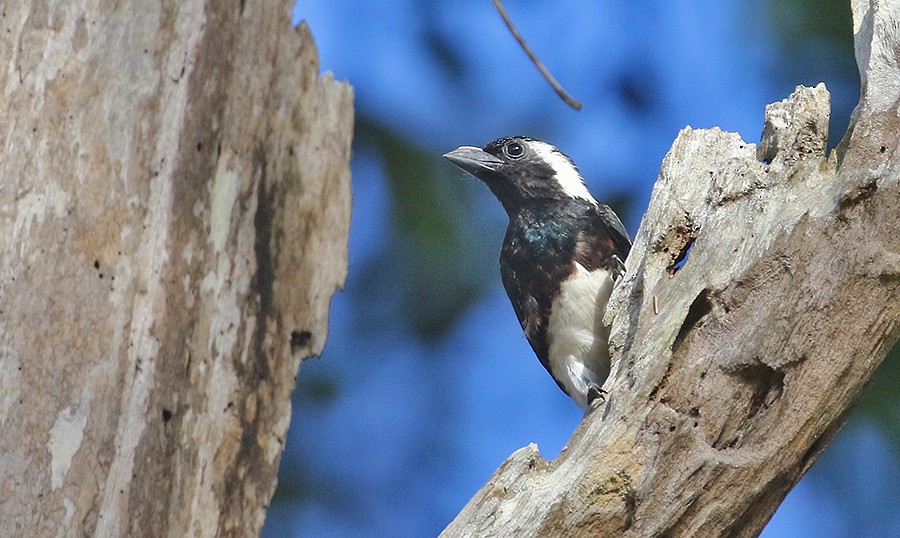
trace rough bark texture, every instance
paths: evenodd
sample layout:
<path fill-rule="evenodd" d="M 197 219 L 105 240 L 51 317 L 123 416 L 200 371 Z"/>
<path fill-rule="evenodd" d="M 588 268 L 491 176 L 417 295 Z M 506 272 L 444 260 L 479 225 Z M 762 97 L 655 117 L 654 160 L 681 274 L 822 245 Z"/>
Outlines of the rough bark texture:
<path fill-rule="evenodd" d="M 0 536 L 253 536 L 259 534 L 273 489 L 290 413 L 290 398 L 301 359 L 323 349 L 330 296 L 345 278 L 350 201 L 348 164 L 353 121 L 351 88 L 318 74 L 317 50 L 306 26 L 290 26 L 291 1 L 242 2 L 122 0 L 117 2 L 44 0 L 5 3 L 0 14 L 0 55 L 8 64 L 0 74 L 4 112 L 0 118 L 0 236 L 3 240 L 0 289 Z"/>
<path fill-rule="evenodd" d="M 900 120 L 897 113 L 900 102 L 900 11 L 895 3 L 859 0 L 853 4 L 857 57 L 862 75 L 862 96 L 842 145 L 829 156 L 825 154 L 830 103 L 824 85 L 799 89 L 785 101 L 769 106 L 759 148 L 719 129 L 682 131 L 666 158 L 627 265 L 627 276 L 614 293 L 606 319 L 612 319 L 613 372 L 607 384 L 608 403 L 587 416 L 557 460 L 544 461 L 533 444 L 514 453 L 441 536 L 755 536 L 843 422 L 861 388 L 897 340 L 900 329 Z"/>

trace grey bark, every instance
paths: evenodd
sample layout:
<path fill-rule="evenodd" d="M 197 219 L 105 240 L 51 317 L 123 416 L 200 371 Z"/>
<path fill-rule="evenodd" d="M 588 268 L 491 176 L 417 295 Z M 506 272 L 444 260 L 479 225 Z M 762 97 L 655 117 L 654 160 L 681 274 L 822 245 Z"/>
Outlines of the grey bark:
<path fill-rule="evenodd" d="M 514 453 L 446 529 L 441 536 L 757 536 L 791 487 L 799 480 L 842 424 L 863 385 L 900 336 L 900 162 L 898 105 L 900 101 L 900 12 L 889 2 L 856 0 L 852 3 L 857 57 L 862 77 L 861 99 L 840 147 L 826 155 L 830 103 L 826 87 L 800 88 L 786 100 L 767 107 L 762 139 L 758 147 L 719 129 L 681 131 L 665 160 L 627 265 L 627 275 L 614 292 L 606 318 L 612 322 L 613 371 L 607 383 L 608 401 L 584 420 L 556 461 L 543 460 L 534 444 Z M 675 262 L 687 253 L 683 267 Z"/>
<path fill-rule="evenodd" d="M 302 358 L 319 353 L 325 343 L 330 296 L 345 281 L 350 202 L 348 163 L 353 120 L 351 87 L 318 74 L 317 50 L 307 27 L 290 26 L 291 1 L 265 2 L 158 1 L 74 2 L 46 0 L 5 3 L 0 16 L 0 51 L 8 66 L 1 72 L 0 169 L 0 428 L 0 536 L 253 536 L 259 533 L 271 495 L 290 417 L 290 396 Z"/>

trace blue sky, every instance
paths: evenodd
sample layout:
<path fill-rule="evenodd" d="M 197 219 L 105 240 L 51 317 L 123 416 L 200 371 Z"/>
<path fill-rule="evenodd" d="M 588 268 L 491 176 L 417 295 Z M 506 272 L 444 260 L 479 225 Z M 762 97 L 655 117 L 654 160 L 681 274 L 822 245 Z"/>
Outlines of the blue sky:
<path fill-rule="evenodd" d="M 422 338 L 398 312 L 427 315 L 430 304 L 403 305 L 401 289 L 417 260 L 416 242 L 397 230 L 397 198 L 386 175 L 385 156 L 369 143 L 355 142 L 352 164 L 354 204 L 350 243 L 350 269 L 346 289 L 333 298 L 329 341 L 323 356 L 302 365 L 293 423 L 282 463 L 282 483 L 298 485 L 303 494 L 279 496 L 271 507 L 264 536 L 436 536 L 511 452 L 534 441 L 548 459 L 558 454 L 582 417 L 579 409 L 561 393 L 531 353 L 500 284 L 497 259 L 507 217 L 487 189 L 440 162 L 437 156 L 462 144 L 481 145 L 501 135 L 526 134 L 550 141 L 574 158 L 594 195 L 617 206 L 633 236 L 666 151 L 682 127 L 716 127 L 739 132 L 750 142 L 758 141 L 765 104 L 785 98 L 797 84 L 826 81 L 835 102 L 832 130 L 843 131 L 857 94 L 857 81 L 835 62 L 807 62 L 789 58 L 775 37 L 768 12 L 752 2 L 665 2 L 635 1 L 505 2 L 511 17 L 550 70 L 585 107 L 578 113 L 567 108 L 541 79 L 488 1 L 300 1 L 293 17 L 308 21 L 318 45 L 323 69 L 354 85 L 358 120 L 380 126 L 432 156 L 437 199 L 447 203 L 466 256 L 464 273 L 481 286 L 471 303 L 438 338 Z M 764 537 L 900 535 L 900 517 L 893 512 L 900 485 L 895 444 L 869 419 L 858 416 L 841 434 L 780 508 Z M 314 387 L 326 387 L 327 398 L 307 397 Z M 821 53 L 852 55 L 850 50 L 832 51 L 821 45 Z"/>

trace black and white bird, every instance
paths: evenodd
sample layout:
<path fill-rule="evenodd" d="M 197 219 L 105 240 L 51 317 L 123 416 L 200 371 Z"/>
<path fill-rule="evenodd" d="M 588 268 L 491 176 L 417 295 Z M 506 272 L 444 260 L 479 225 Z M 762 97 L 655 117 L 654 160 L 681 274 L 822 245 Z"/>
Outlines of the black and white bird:
<path fill-rule="evenodd" d="M 619 218 L 609 207 L 597 202 L 587 189 L 577 168 L 570 158 L 548 143 L 522 136 L 496 139 L 483 148 L 464 146 L 443 155 L 454 164 L 484 182 L 501 202 L 510 218 L 500 256 L 500 265 L 502 281 L 526 336 L 538 358 L 562 390 L 583 409 L 589 408 L 603 393 L 601 388 L 610 371 L 608 343 L 609 330 L 602 321 L 614 281 L 622 275 L 631 242 Z"/>

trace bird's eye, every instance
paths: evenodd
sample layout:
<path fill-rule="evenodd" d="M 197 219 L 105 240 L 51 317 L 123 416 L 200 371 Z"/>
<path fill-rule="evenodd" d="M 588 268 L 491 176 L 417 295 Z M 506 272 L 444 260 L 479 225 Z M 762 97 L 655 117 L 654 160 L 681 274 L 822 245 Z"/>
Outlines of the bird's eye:
<path fill-rule="evenodd" d="M 522 144 L 517 142 L 509 142 L 505 147 L 505 152 L 507 156 L 513 159 L 521 158 L 524 154 L 525 150 Z"/>

